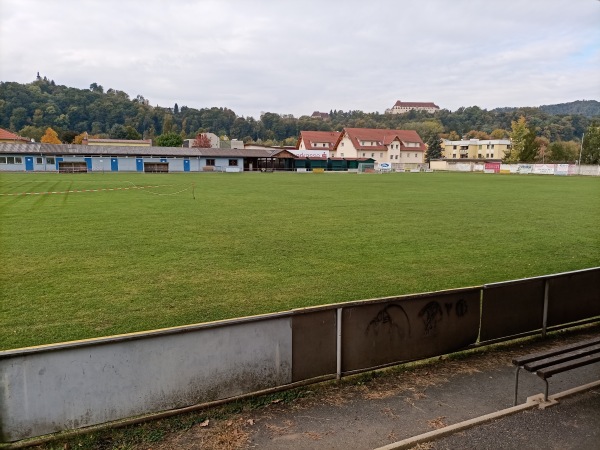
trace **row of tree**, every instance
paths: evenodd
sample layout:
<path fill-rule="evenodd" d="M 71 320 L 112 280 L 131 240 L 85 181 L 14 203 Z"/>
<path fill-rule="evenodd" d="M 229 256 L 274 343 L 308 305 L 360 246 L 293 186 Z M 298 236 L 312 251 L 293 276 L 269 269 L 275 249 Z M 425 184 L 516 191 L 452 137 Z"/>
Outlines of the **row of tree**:
<path fill-rule="evenodd" d="M 600 133 L 600 128 L 593 124 L 589 126 L 587 131 L 588 139 L 582 142 L 570 141 L 560 141 L 550 142 L 547 138 L 537 135 L 536 130 L 532 125 L 528 123 L 525 117 L 521 116 L 518 120 L 512 122 L 510 135 L 511 143 L 511 149 L 504 159 L 507 163 L 524 162 L 568 162 L 577 161 L 580 156 L 582 163 L 597 163 L 600 150 L 600 146 L 594 147 L 597 137 Z"/>
<path fill-rule="evenodd" d="M 537 108 L 521 108 L 487 111 L 476 106 L 459 109 L 455 111 L 441 110 L 433 114 L 413 111 L 399 115 L 331 110 L 327 120 L 305 116 L 299 118 L 267 112 L 259 118 L 237 116 L 231 109 L 218 107 L 198 109 L 175 105 L 171 108 L 152 106 L 141 94 L 132 99 L 123 91 L 105 88 L 93 82 L 88 89 L 78 89 L 59 85 L 38 75 L 32 83 L 0 82 L 0 126 L 40 142 L 48 127 L 56 130 L 59 141 L 71 143 L 84 131 L 94 136 L 121 139 L 153 139 L 156 145 L 170 145 L 206 132 L 266 145 L 295 145 L 300 131 L 309 130 L 332 131 L 349 127 L 364 128 L 415 129 L 425 142 L 432 142 L 441 137 L 457 140 L 461 138 L 497 139 L 508 138 L 524 139 L 523 148 L 514 149 L 509 158 L 522 160 L 540 158 L 546 160 L 571 159 L 581 145 L 581 137 L 591 135 L 587 141 L 593 142 L 594 129 L 598 129 L 593 117 L 578 114 L 554 115 Z M 590 101 L 579 106 L 593 112 L 596 102 Z M 528 131 L 522 137 L 523 127 Z"/>

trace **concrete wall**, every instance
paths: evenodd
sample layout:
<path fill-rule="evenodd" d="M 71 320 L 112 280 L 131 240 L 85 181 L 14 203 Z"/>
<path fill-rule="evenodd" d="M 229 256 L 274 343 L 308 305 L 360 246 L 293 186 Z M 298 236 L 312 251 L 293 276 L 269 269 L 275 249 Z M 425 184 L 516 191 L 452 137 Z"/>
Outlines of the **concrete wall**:
<path fill-rule="evenodd" d="M 4 440 L 12 441 L 72 428 L 78 428 L 132 416 L 183 407 L 291 383 L 292 342 L 291 337 L 291 317 L 282 315 L 267 319 L 231 321 L 214 326 L 200 326 L 137 334 L 118 337 L 4 352 L 0 353 L 0 370 L 2 385 L 0 392 L 0 420 L 1 434 Z"/>
<path fill-rule="evenodd" d="M 453 290 L 351 302 L 297 310 L 282 313 L 140 333 L 0 352 L 0 442 L 10 442 L 64 430 L 72 429 L 224 399 L 321 377 L 334 377 L 461 350 L 479 342 L 513 338 L 520 335 L 546 331 L 546 324 L 562 328 L 577 321 L 600 317 L 600 267 L 578 271 Z"/>

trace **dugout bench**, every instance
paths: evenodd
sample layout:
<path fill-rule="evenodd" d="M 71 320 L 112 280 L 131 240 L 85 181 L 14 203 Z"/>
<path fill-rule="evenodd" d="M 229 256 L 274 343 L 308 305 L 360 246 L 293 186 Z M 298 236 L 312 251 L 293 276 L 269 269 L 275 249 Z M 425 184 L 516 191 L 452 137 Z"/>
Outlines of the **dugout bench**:
<path fill-rule="evenodd" d="M 517 366 L 515 374 L 515 382 L 514 405 L 517 404 L 519 373 L 521 368 L 540 377 L 545 383 L 544 401 L 548 401 L 548 392 L 549 388 L 548 379 L 554 375 L 560 373 L 600 361 L 600 336 L 584 341 L 512 359 L 512 363 Z"/>

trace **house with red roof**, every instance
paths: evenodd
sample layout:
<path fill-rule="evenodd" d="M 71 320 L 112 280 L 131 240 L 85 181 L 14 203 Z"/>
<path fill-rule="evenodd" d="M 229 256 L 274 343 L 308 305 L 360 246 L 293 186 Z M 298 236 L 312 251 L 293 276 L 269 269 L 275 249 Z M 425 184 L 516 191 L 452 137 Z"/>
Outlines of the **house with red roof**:
<path fill-rule="evenodd" d="M 425 162 L 426 147 L 421 138 L 415 130 L 408 130 L 372 129 L 366 128 L 345 128 L 340 135 L 330 154 L 332 158 L 373 158 L 378 164 L 389 163 L 395 168 L 407 168 L 417 167 Z"/>
<path fill-rule="evenodd" d="M 295 149 L 300 150 L 323 151 L 328 152 L 332 150 L 338 139 L 341 134 L 340 132 L 330 131 L 301 131 Z"/>
<path fill-rule="evenodd" d="M 429 113 L 433 113 L 441 109 L 435 103 L 431 102 L 403 102 L 398 100 L 392 108 L 386 109 L 385 114 L 401 114 L 406 113 L 412 110 L 419 111 L 425 111 Z"/>
<path fill-rule="evenodd" d="M 26 143 L 30 142 L 30 139 L 19 136 L 7 130 L 3 129 L 0 128 L 0 143 Z"/>

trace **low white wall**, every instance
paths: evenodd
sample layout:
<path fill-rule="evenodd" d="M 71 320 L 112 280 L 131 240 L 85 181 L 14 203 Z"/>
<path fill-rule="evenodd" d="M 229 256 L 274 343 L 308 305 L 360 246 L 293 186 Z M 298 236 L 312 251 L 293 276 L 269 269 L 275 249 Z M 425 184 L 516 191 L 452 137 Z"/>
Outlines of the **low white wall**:
<path fill-rule="evenodd" d="M 557 164 L 552 163 L 546 164 L 535 164 L 531 163 L 521 164 L 506 164 L 502 163 L 501 168 L 502 173 L 521 174 L 556 175 L 573 175 L 600 176 L 600 166 L 591 165 Z M 460 172 L 484 172 L 484 164 L 471 162 L 463 163 L 459 161 L 436 160 L 430 162 L 430 167 L 434 170 Z"/>
<path fill-rule="evenodd" d="M 291 383 L 292 354 L 291 317 L 280 316 L 272 319 L 248 321 L 229 321 L 227 325 L 191 327 L 117 337 L 10 351 L 0 353 L 0 441 L 14 441 L 67 429 L 78 428 L 144 414 L 188 406 Z"/>

